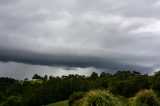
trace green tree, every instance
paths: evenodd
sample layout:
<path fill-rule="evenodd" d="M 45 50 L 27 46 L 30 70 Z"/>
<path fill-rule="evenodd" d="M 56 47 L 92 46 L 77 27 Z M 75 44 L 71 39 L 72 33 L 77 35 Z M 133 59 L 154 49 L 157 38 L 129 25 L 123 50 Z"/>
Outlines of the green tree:
<path fill-rule="evenodd" d="M 109 73 L 102 72 L 100 75 L 100 78 L 111 77 L 113 75 Z"/>
<path fill-rule="evenodd" d="M 95 72 L 93 72 L 90 77 L 91 80 L 94 80 L 98 79 L 98 74 Z"/>
<path fill-rule="evenodd" d="M 42 77 L 40 75 L 36 74 L 31 78 L 34 79 L 42 79 Z"/>

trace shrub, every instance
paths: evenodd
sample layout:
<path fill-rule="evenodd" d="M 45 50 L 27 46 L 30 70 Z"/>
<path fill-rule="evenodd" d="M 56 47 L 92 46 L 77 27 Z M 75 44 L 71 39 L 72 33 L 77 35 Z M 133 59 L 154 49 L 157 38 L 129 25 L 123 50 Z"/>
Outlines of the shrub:
<path fill-rule="evenodd" d="M 160 106 L 156 93 L 152 90 L 141 90 L 141 91 L 137 93 L 135 97 L 131 98 L 129 101 L 129 106 Z"/>
<path fill-rule="evenodd" d="M 91 90 L 93 91 L 89 91 L 85 96 L 85 97 L 74 103 L 74 106 L 125 106 L 123 105 L 122 105 L 121 101 L 112 94 L 107 91 L 103 90 Z"/>
<path fill-rule="evenodd" d="M 71 95 L 70 95 L 68 103 L 69 106 L 72 106 L 74 102 L 75 102 L 80 99 L 83 98 L 83 97 L 85 93 L 83 92 L 75 92 Z"/>
<path fill-rule="evenodd" d="M 0 105 L 3 106 L 22 106 L 21 102 L 21 98 L 16 96 L 10 96 L 5 102 Z"/>

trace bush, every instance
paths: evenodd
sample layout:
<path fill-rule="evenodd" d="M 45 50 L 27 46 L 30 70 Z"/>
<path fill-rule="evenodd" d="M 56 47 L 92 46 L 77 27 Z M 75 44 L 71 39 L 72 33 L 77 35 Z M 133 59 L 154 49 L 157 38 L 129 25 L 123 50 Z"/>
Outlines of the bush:
<path fill-rule="evenodd" d="M 21 102 L 21 98 L 16 96 L 10 96 L 7 100 L 6 102 L 5 100 L 5 102 L 0 105 L 2 106 L 22 106 Z"/>
<path fill-rule="evenodd" d="M 156 93 L 152 90 L 144 90 L 140 91 L 140 92 L 136 94 L 136 96 L 130 99 L 129 102 L 129 106 L 160 106 Z"/>
<path fill-rule="evenodd" d="M 71 106 L 78 100 L 82 98 L 83 98 L 83 97 L 85 93 L 83 92 L 75 92 L 71 95 L 70 95 L 68 103 L 69 106 Z"/>
<path fill-rule="evenodd" d="M 123 105 L 122 105 L 121 101 L 112 94 L 107 91 L 103 90 L 94 90 L 90 91 L 86 94 L 84 98 L 81 99 L 74 103 L 74 106 L 125 106 Z"/>

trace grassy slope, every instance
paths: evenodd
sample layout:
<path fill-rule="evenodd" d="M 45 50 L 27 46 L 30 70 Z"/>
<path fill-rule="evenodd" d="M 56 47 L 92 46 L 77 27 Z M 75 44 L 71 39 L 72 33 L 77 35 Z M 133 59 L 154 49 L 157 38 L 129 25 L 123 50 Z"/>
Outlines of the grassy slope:
<path fill-rule="evenodd" d="M 62 101 L 55 103 L 47 105 L 48 106 L 68 106 L 68 100 L 64 100 L 66 101 Z"/>

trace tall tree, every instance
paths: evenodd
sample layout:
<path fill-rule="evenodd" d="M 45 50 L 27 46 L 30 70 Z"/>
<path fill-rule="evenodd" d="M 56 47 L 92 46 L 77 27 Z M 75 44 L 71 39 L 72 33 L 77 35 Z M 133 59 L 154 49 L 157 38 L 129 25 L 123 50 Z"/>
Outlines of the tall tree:
<path fill-rule="evenodd" d="M 90 77 L 91 80 L 94 80 L 98 79 L 98 74 L 95 72 L 93 72 Z"/>

